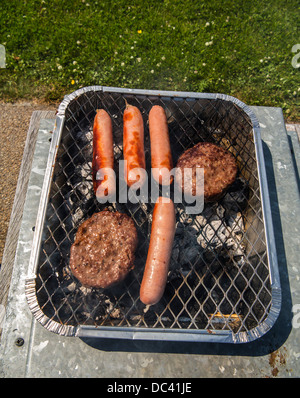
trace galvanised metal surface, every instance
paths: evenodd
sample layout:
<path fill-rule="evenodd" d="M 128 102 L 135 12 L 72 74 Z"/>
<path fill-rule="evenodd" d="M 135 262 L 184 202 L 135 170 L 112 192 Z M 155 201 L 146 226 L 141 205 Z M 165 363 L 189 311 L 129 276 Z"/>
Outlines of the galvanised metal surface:
<path fill-rule="evenodd" d="M 38 321 L 48 329 L 61 335 L 86 337 L 90 336 L 150 340 L 198 341 L 239 343 L 252 341 L 264 335 L 273 325 L 280 311 L 281 295 L 268 189 L 258 122 L 253 112 L 244 104 L 235 98 L 218 94 L 209 94 L 131 90 L 96 86 L 82 89 L 66 97 L 59 108 L 42 193 L 26 284 L 26 293 L 30 309 Z M 99 204 L 93 194 L 91 174 L 92 144 L 92 128 L 96 109 L 105 108 L 113 120 L 116 171 L 122 156 L 122 117 L 126 100 L 141 110 L 146 128 L 145 147 L 147 169 L 150 173 L 150 148 L 147 120 L 149 111 L 154 104 L 162 104 L 167 114 L 174 165 L 183 151 L 201 141 L 213 142 L 232 152 L 238 161 L 239 173 L 236 181 L 221 200 L 213 204 L 207 204 L 201 214 L 187 215 L 184 204 L 177 204 L 177 226 L 167 285 L 163 299 L 156 305 L 146 309 L 139 299 L 139 290 L 149 243 L 153 204 L 149 198 L 148 203 L 113 203 L 109 208 L 129 214 L 135 222 L 139 237 L 135 268 L 125 280 L 116 287 L 106 290 L 84 288 L 71 274 L 68 263 L 70 249 L 78 226 L 95 212 L 106 208 L 107 204 Z"/>
<path fill-rule="evenodd" d="M 6 320 L 3 327 L 0 345 L 0 377 L 113 377 L 117 378 L 146 377 L 187 377 L 191 378 L 212 377 L 300 377 L 300 323 L 292 316 L 299 314 L 300 299 L 299 226 L 300 202 L 293 161 L 289 147 L 281 108 L 251 107 L 258 119 L 260 125 L 270 198 L 282 293 L 282 309 L 275 324 L 268 333 L 253 342 L 245 344 L 225 344 L 197 342 L 146 341 L 134 340 L 68 337 L 50 332 L 33 318 L 28 306 L 24 290 L 24 282 L 29 271 L 29 260 L 33 242 L 33 227 L 36 223 L 39 203 L 47 161 L 49 142 L 54 126 L 54 120 L 43 120 L 40 126 L 24 210 L 6 312 Z M 22 346 L 15 345 L 21 338 L 25 341 Z"/>

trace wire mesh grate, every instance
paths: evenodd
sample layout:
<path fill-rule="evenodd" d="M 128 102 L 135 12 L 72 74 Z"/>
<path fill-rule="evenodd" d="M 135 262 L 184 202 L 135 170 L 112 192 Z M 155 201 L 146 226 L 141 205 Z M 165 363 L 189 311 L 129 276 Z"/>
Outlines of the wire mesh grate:
<path fill-rule="evenodd" d="M 261 323 L 268 315 L 272 299 L 265 235 L 252 125 L 248 115 L 233 103 L 219 99 L 187 98 L 98 91 L 88 91 L 71 101 L 66 110 L 64 124 L 53 173 L 43 232 L 36 278 L 36 295 L 40 308 L 49 319 L 64 325 L 80 325 L 176 329 L 229 330 L 235 333 L 249 331 Z M 167 285 L 163 298 L 157 305 L 147 308 L 139 301 L 139 293 L 150 237 L 153 203 L 119 203 L 100 205 L 93 194 L 91 166 L 92 156 L 92 128 L 96 109 L 104 108 L 112 117 L 114 137 L 115 169 L 118 178 L 118 162 L 123 158 L 122 147 L 122 117 L 125 106 L 124 97 L 130 104 L 138 106 L 143 115 L 145 128 L 145 150 L 147 171 L 150 171 L 150 147 L 147 118 L 153 104 L 161 104 L 165 109 L 167 114 L 174 165 L 182 152 L 201 141 L 213 142 L 233 153 L 238 162 L 239 176 L 224 197 L 217 202 L 206 204 L 202 214 L 187 214 L 183 203 L 176 204 L 176 230 Z M 69 254 L 78 226 L 94 213 L 108 207 L 130 215 L 137 227 L 139 243 L 136 253 L 135 267 L 124 281 L 108 290 L 83 287 L 73 276 L 69 268 Z"/>

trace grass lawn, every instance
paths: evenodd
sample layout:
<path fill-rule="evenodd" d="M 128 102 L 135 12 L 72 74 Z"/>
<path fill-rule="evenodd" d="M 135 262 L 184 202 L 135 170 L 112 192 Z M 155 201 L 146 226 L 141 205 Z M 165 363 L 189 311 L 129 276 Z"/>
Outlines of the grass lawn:
<path fill-rule="evenodd" d="M 249 105 L 282 106 L 286 119 L 299 121 L 300 69 L 292 66 L 293 56 L 300 62 L 300 56 L 292 52 L 292 47 L 300 42 L 299 25 L 300 0 L 213 0 L 209 1 L 193 0 L 113 0 L 0 0 L 0 42 L 6 49 L 6 68 L 0 69 L 0 98 L 7 100 L 22 98 L 38 98 L 57 101 L 77 88 L 95 84 L 122 87 L 209 92 L 218 92 L 233 95 Z"/>

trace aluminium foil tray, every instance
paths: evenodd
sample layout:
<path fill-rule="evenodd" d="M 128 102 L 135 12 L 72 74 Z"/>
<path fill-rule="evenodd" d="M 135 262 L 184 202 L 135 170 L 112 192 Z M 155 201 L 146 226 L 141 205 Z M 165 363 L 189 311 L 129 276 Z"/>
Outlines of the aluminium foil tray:
<path fill-rule="evenodd" d="M 65 97 L 58 109 L 44 180 L 25 289 L 28 304 L 35 318 L 50 331 L 67 336 L 154 340 L 240 343 L 252 341 L 264 335 L 274 324 L 279 314 L 281 305 L 281 291 L 265 167 L 258 121 L 252 111 L 243 103 L 235 98 L 222 94 L 126 89 L 111 87 L 93 86 L 80 89 Z M 223 147 L 236 157 L 239 171 L 236 181 L 218 202 L 205 205 L 202 214 L 187 214 L 184 203 L 176 204 L 176 230 L 167 285 L 163 298 L 155 306 L 147 307 L 139 301 L 139 290 L 149 244 L 153 206 L 150 196 L 148 202 L 99 204 L 93 193 L 91 172 L 92 150 L 92 127 L 97 108 L 104 108 L 111 116 L 113 123 L 114 147 L 116 170 L 122 157 L 122 118 L 126 101 L 140 109 L 144 119 L 146 164 L 148 174 L 150 169 L 150 147 L 147 119 L 151 107 L 156 104 L 163 105 L 167 114 L 174 165 L 182 152 L 201 141 L 210 141 Z M 86 288 L 71 274 L 69 267 L 69 254 L 78 226 L 94 213 L 108 207 L 126 213 L 134 220 L 138 233 L 139 241 L 134 269 L 123 282 L 109 289 Z"/>

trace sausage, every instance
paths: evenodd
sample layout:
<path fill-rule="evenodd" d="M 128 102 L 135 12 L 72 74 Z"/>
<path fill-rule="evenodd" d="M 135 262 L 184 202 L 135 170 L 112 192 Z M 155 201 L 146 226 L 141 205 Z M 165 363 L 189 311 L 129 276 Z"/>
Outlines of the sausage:
<path fill-rule="evenodd" d="M 125 179 L 128 186 L 131 187 L 134 183 L 136 188 L 141 187 L 144 183 L 146 179 L 144 144 L 144 130 L 143 119 L 141 113 L 137 107 L 131 105 L 126 102 L 126 107 L 123 116 L 123 151 L 125 163 Z"/>
<path fill-rule="evenodd" d="M 113 141 L 112 122 L 110 116 L 103 108 L 97 111 L 94 121 L 93 130 L 93 151 L 92 166 L 93 188 L 96 196 L 98 200 L 106 199 L 114 194 L 116 190 L 116 183 L 114 169 L 114 160 Z"/>
<path fill-rule="evenodd" d="M 140 289 L 140 300 L 146 305 L 152 305 L 157 303 L 161 298 L 164 292 L 166 284 L 175 232 L 175 210 L 173 201 L 169 198 L 159 197 L 154 207 L 149 248 L 143 277 Z"/>
<path fill-rule="evenodd" d="M 172 170 L 173 166 L 172 156 L 169 138 L 169 134 L 167 120 L 165 112 L 163 108 L 158 105 L 154 105 L 151 109 L 149 113 L 149 129 L 150 137 L 151 155 L 151 159 L 152 175 L 156 182 L 162 185 L 169 185 L 173 180 L 173 176 L 168 173 Z"/>

